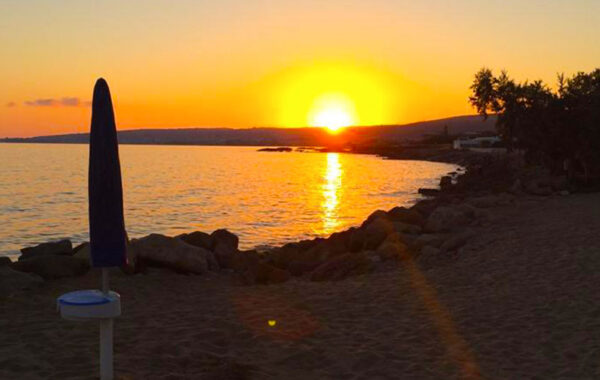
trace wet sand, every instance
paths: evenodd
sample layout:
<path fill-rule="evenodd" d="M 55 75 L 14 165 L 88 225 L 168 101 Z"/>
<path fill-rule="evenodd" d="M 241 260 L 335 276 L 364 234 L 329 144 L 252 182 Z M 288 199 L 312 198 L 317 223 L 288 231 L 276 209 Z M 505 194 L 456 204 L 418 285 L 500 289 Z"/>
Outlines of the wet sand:
<path fill-rule="evenodd" d="M 230 274 L 187 276 L 156 269 L 145 275 L 126 276 L 115 271 L 111 287 L 122 295 L 124 315 L 115 322 L 115 370 L 119 379 L 430 379 L 451 378 L 523 379 L 600 378 L 600 194 L 582 194 L 563 197 L 521 197 L 513 204 L 492 209 L 494 219 L 489 227 L 476 227 L 476 236 L 456 254 L 425 265 L 418 259 L 378 272 L 337 282 L 314 283 L 298 278 L 277 286 L 235 286 Z M 61 320 L 55 309 L 55 298 L 66 291 L 97 287 L 100 275 L 95 270 L 82 277 L 46 282 L 43 288 L 0 299 L 0 379 L 54 378 L 59 379 L 97 378 L 98 368 L 98 326 L 93 323 L 80 323 Z"/>

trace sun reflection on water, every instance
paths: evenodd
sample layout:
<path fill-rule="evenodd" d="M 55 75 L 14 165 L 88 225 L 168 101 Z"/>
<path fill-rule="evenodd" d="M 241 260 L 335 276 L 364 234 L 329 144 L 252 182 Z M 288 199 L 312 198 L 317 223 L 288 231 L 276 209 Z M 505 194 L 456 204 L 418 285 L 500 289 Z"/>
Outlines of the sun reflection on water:
<path fill-rule="evenodd" d="M 323 229 L 322 233 L 327 234 L 334 232 L 340 224 L 340 221 L 338 215 L 338 209 L 339 199 L 341 195 L 342 183 L 342 177 L 343 171 L 340 162 L 338 153 L 327 153 L 327 165 L 324 173 L 323 196 L 323 200 L 321 204 L 322 210 L 322 217 Z"/>

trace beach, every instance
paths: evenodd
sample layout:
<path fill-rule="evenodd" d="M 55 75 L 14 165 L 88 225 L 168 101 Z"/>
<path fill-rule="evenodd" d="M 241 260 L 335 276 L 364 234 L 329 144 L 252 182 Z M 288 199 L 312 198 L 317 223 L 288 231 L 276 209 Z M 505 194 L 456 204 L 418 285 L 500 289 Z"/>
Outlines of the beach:
<path fill-rule="evenodd" d="M 600 263 L 597 253 L 600 248 L 600 194 L 576 194 L 567 196 L 538 197 L 523 195 L 490 209 L 493 216 L 486 225 L 474 226 L 472 238 L 451 255 L 439 256 L 433 264 L 422 255 L 371 273 L 331 282 L 312 282 L 300 276 L 282 284 L 242 286 L 233 281 L 233 273 L 209 273 L 201 276 L 176 274 L 165 269 L 151 268 L 146 274 L 124 275 L 117 270 L 112 277 L 112 288 L 122 294 L 123 314 L 115 323 L 115 368 L 118 379 L 167 379 L 190 378 L 227 379 L 271 379 L 512 378 L 594 378 L 599 376 L 600 322 L 600 276 L 595 269 Z M 93 323 L 77 323 L 61 320 L 55 309 L 56 296 L 75 289 L 95 288 L 99 282 L 98 271 L 91 271 L 84 276 L 50 281 L 38 289 L 16 293 L 0 302 L 0 330 L 5 344 L 0 346 L 0 378 L 96 378 L 98 361 L 98 326 Z"/>

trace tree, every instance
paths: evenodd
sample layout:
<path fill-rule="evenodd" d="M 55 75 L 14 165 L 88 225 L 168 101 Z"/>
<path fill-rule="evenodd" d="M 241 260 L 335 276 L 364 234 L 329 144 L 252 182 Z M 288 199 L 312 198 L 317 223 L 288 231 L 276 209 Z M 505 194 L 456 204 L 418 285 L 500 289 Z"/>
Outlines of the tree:
<path fill-rule="evenodd" d="M 525 151 L 528 160 L 543 164 L 556 171 L 565 160 L 577 164 L 582 170 L 586 181 L 591 175 L 600 179 L 600 69 L 587 73 L 579 73 L 568 79 L 562 73 L 558 77 L 558 90 L 554 93 L 541 81 L 517 83 L 504 71 L 497 77 L 486 67 L 475 74 L 470 102 L 485 119 L 489 113 L 495 113 L 498 117 L 496 126 L 498 134 L 504 139 L 509 149 L 516 146 Z"/>

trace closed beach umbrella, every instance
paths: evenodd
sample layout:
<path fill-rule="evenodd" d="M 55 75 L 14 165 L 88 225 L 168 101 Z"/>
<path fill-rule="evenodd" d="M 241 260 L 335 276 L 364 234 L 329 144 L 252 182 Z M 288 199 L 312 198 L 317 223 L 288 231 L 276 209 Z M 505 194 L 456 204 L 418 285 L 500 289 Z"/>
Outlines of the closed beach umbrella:
<path fill-rule="evenodd" d="M 105 80 L 101 78 L 95 84 L 93 96 L 89 154 L 89 217 L 91 258 L 93 267 L 110 267 L 121 266 L 126 263 L 126 236 L 123 211 L 123 195 L 115 120 L 109 88 Z"/>
<path fill-rule="evenodd" d="M 72 320 L 100 322 L 100 380 L 110 380 L 114 379 L 113 360 L 113 319 L 121 314 L 120 297 L 118 293 L 109 290 L 109 267 L 121 266 L 126 263 L 126 236 L 123 211 L 122 187 L 116 129 L 111 98 L 107 83 L 104 79 L 100 79 L 95 83 L 92 106 L 92 117 L 90 137 L 89 176 L 88 181 L 89 205 L 90 249 L 92 265 L 102 269 L 102 290 L 83 290 L 66 293 L 58 297 L 58 307 L 63 318 Z"/>

